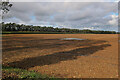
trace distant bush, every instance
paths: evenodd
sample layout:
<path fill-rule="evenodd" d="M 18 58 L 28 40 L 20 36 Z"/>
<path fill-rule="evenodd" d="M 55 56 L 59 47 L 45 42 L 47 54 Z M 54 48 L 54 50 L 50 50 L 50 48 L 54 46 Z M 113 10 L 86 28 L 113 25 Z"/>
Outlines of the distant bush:
<path fill-rule="evenodd" d="M 117 32 L 113 31 L 102 31 L 88 30 L 89 29 L 83 30 L 76 29 L 62 28 L 58 28 L 48 27 L 44 26 L 44 27 L 39 26 L 27 25 L 22 24 L 10 23 L 6 23 L 6 24 L 4 22 L 0 23 L 1 25 L 2 23 L 2 29 L 3 33 L 20 33 L 18 34 L 25 33 L 29 33 L 27 34 L 32 33 L 45 33 L 52 34 L 53 33 L 60 34 L 64 33 L 64 34 L 68 33 L 66 34 L 74 34 L 78 33 L 83 34 L 90 34 L 88 33 L 93 34 L 117 34 Z"/>

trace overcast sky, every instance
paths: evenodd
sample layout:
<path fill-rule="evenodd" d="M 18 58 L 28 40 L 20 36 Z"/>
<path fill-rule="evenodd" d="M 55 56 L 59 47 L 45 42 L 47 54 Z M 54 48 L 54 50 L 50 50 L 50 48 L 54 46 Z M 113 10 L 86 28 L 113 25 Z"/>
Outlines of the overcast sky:
<path fill-rule="evenodd" d="M 108 0 L 112 2 L 35 2 L 12 2 L 13 6 L 11 8 L 9 13 L 5 14 L 4 22 L 13 22 L 21 24 L 38 25 L 45 26 L 43 25 L 49 26 L 63 28 L 68 28 L 83 29 L 100 30 L 110 30 L 117 31 L 118 29 L 118 4 L 117 2 L 113 2 L 114 0 Z M 63 0 L 66 1 L 68 0 Z M 119 0 L 116 0 L 117 1 Z"/>

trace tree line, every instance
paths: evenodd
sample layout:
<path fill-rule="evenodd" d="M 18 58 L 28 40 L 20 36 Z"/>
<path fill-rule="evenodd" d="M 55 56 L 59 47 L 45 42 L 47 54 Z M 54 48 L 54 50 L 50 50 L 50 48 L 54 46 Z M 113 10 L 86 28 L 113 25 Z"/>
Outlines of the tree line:
<path fill-rule="evenodd" d="M 50 32 L 54 33 L 52 32 L 62 33 L 80 33 L 85 34 L 89 33 L 96 34 L 117 34 L 117 32 L 113 31 L 102 31 L 98 30 L 100 31 L 91 30 L 85 29 L 87 30 L 72 29 L 66 28 L 57 28 L 42 26 L 44 27 L 39 26 L 27 25 L 21 24 L 11 23 L 7 23 L 1 22 L 3 23 L 0 23 L 2 26 L 2 31 L 21 31 L 26 32 L 24 31 L 37 32 L 47 32 L 45 33 Z"/>

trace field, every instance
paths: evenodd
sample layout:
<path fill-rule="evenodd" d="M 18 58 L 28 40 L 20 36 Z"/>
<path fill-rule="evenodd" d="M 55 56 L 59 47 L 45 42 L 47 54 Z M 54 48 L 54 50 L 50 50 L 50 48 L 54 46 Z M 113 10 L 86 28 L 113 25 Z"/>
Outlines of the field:
<path fill-rule="evenodd" d="M 13 67 L 30 71 L 34 71 L 43 74 L 48 74 L 46 75 L 62 78 L 117 78 L 118 76 L 118 35 L 116 34 L 4 34 L 3 37 L 2 41 L 3 47 L 2 46 L 3 54 L 3 59 L 2 57 L 3 62 L 3 66 Z M 82 41 L 76 40 L 60 40 L 63 38 L 76 38 L 87 39 Z"/>

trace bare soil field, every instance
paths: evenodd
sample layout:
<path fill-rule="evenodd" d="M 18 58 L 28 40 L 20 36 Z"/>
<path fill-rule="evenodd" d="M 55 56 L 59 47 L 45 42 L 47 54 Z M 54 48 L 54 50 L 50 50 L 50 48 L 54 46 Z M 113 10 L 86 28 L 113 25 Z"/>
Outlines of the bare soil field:
<path fill-rule="evenodd" d="M 2 58 L 3 56 L 3 65 L 8 66 L 24 69 L 31 70 L 52 76 L 58 77 L 61 78 L 118 78 L 118 35 L 116 34 L 7 34 L 3 36 L 2 42 L 3 46 L 2 47 L 3 53 Z M 87 39 L 85 40 L 60 40 L 63 38 L 74 38 Z"/>

